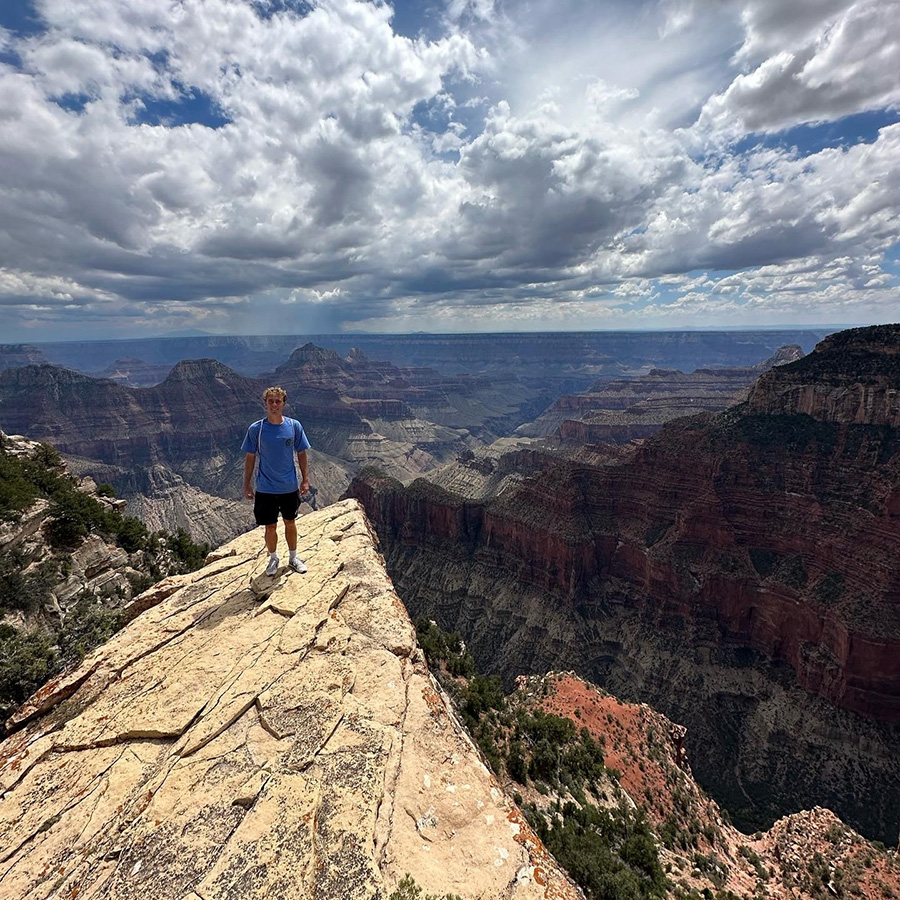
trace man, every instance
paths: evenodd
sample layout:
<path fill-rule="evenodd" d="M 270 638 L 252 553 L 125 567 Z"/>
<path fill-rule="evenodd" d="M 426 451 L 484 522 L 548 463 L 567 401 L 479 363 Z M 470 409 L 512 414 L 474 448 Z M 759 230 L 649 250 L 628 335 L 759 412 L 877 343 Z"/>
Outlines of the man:
<path fill-rule="evenodd" d="M 265 542 L 269 555 L 265 575 L 275 575 L 279 565 L 277 551 L 277 519 L 280 512 L 284 521 L 284 535 L 289 551 L 289 567 L 296 572 L 305 573 L 307 568 L 304 562 L 297 554 L 297 534 L 295 521 L 301 497 L 309 491 L 307 450 L 311 447 L 300 422 L 283 415 L 287 394 L 281 387 L 269 387 L 262 394 L 267 413 L 266 417 L 250 426 L 241 448 L 245 453 L 243 494 L 246 499 L 254 499 L 254 513 L 257 524 L 265 527 Z M 259 461 L 255 493 L 250 483 L 257 457 Z M 299 484 L 293 458 L 295 452 L 302 479 Z"/>

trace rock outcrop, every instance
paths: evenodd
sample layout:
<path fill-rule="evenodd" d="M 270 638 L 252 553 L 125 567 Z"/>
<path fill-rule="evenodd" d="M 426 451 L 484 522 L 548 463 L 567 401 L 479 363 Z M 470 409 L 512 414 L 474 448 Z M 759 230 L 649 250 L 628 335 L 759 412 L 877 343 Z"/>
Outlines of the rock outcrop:
<path fill-rule="evenodd" d="M 798 344 L 780 347 L 770 358 L 755 366 L 735 367 L 699 368 L 688 374 L 672 369 L 656 369 L 634 378 L 595 383 L 584 393 L 560 397 L 538 419 L 519 428 L 516 433 L 526 436 L 546 437 L 558 432 L 563 441 L 585 444 L 602 442 L 623 443 L 648 437 L 661 429 L 664 424 L 677 418 L 704 412 L 718 412 L 746 399 L 749 388 L 765 371 L 800 359 L 804 354 Z"/>
<path fill-rule="evenodd" d="M 568 718 L 603 743 L 607 765 L 620 772 L 620 783 L 634 802 L 642 805 L 658 838 L 660 859 L 672 883 L 685 894 L 729 891 L 739 897 L 791 898 L 797 900 L 820 897 L 824 889 L 833 894 L 878 900 L 900 893 L 900 860 L 897 853 L 866 841 L 829 810 L 818 807 L 781 818 L 768 831 L 747 835 L 734 828 L 716 803 L 696 785 L 683 744 L 686 730 L 643 704 L 628 704 L 569 673 L 552 673 L 519 680 L 517 695 L 525 695 L 531 705 L 539 705 L 547 712 Z"/>
<path fill-rule="evenodd" d="M 0 344 L 0 370 L 7 368 L 18 367 L 35 364 L 45 364 L 49 362 L 45 355 L 36 347 L 26 344 Z"/>
<path fill-rule="evenodd" d="M 211 358 L 179 361 L 160 384 L 133 389 L 118 381 L 90 377 L 58 366 L 30 365 L 0 372 L 0 426 L 50 443 L 73 461 L 73 466 L 113 484 L 122 496 L 133 500 L 132 509 L 147 509 L 149 520 L 170 530 L 186 526 L 196 540 L 220 541 L 234 536 L 234 522 L 246 518 L 240 513 L 230 519 L 216 502 L 199 518 L 189 513 L 203 504 L 202 495 L 213 495 L 231 503 L 238 499 L 245 455 L 239 449 L 248 425 L 262 415 L 260 396 L 266 385 L 281 384 L 289 391 L 288 414 L 300 418 L 311 439 L 311 473 L 324 504 L 343 494 L 354 472 L 373 463 L 401 478 L 411 478 L 452 459 L 468 446 L 478 446 L 512 430 L 549 401 L 547 390 L 526 387 L 513 378 L 446 377 L 426 368 L 402 368 L 355 353 L 343 360 L 334 352 L 306 343 L 273 373 L 249 379 Z"/>
<path fill-rule="evenodd" d="M 256 526 L 251 503 L 211 495 L 189 484 L 163 464 L 157 464 L 145 470 L 141 491 L 130 496 L 127 502 L 127 513 L 140 519 L 151 531 L 170 530 L 180 527 L 190 533 L 194 540 L 216 546 Z"/>
<path fill-rule="evenodd" d="M 820 421 L 900 428 L 900 325 L 885 325 L 871 328 L 850 329 L 828 337 L 817 347 L 814 358 L 791 365 L 788 369 L 761 378 L 752 391 L 749 400 L 751 410 L 758 413 L 787 415 L 806 414 Z"/>
<path fill-rule="evenodd" d="M 620 465 L 597 466 L 559 462 L 491 500 L 454 495 L 422 481 L 405 488 L 378 477 L 358 478 L 350 491 L 363 501 L 384 542 L 390 573 L 411 609 L 463 634 L 480 664 L 508 676 L 567 665 L 630 699 L 643 699 L 689 726 L 694 741 L 709 749 L 697 764 L 703 783 L 724 795 L 746 823 L 772 819 L 786 808 L 828 805 L 862 829 L 893 840 L 900 800 L 900 709 L 900 530 L 900 443 L 893 418 L 899 387 L 896 346 L 900 325 L 832 338 L 819 352 L 765 374 L 749 403 L 717 416 L 704 415 L 672 423 Z M 839 788 L 861 764 L 866 771 L 852 793 Z M 829 769 L 834 780 L 813 779 L 809 769 Z M 809 397 L 805 407 L 817 416 L 799 413 L 793 397 Z M 739 770 L 741 789 L 723 771 Z M 862 367 L 857 377 L 847 368 L 855 358 Z"/>
<path fill-rule="evenodd" d="M 68 611 L 85 595 L 116 597 L 122 602 L 130 600 L 134 583 L 147 577 L 146 561 L 142 552 L 129 553 L 98 534 L 89 534 L 62 553 L 51 546 L 47 534 L 51 504 L 47 499 L 39 498 L 25 510 L 0 522 L 0 560 L 15 560 L 15 575 L 21 581 L 37 574 L 44 568 L 65 556 L 63 567 L 52 565 L 53 574 L 48 573 L 42 580 L 44 591 L 34 609 L 3 610 L 0 606 L 0 620 L 20 628 L 48 616 L 64 619 Z M 0 454 L 27 459 L 33 458 L 40 451 L 40 445 L 20 435 L 7 435 L 0 431 Z M 126 505 L 125 501 L 98 495 L 96 483 L 91 478 L 73 479 L 79 490 L 107 509 L 122 512 Z M 68 474 L 65 465 L 61 464 L 58 473 L 65 478 Z"/>
<path fill-rule="evenodd" d="M 134 357 L 128 357 L 116 360 L 103 370 L 92 374 L 96 378 L 108 379 L 130 387 L 139 387 L 152 386 L 160 383 L 166 378 L 172 367 L 168 365 L 152 365 Z"/>
<path fill-rule="evenodd" d="M 139 898 L 147 900 L 213 900 L 259 898 L 385 898 L 407 872 L 428 892 L 486 898 L 579 898 L 490 773 L 431 678 L 415 640 L 414 630 L 381 564 L 364 516 L 356 503 L 348 500 L 300 520 L 300 546 L 310 571 L 302 577 L 282 567 L 274 577 L 265 577 L 260 533 L 245 534 L 220 551 L 204 569 L 157 584 L 148 602 L 157 602 L 68 675 L 46 685 L 10 724 L 15 731 L 0 747 L 0 895 L 6 897 Z"/>

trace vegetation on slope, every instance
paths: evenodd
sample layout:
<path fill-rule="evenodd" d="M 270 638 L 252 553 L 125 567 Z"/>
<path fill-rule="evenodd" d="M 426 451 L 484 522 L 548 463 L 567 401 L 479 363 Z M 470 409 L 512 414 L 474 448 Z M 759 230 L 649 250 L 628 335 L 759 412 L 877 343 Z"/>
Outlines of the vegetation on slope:
<path fill-rule="evenodd" d="M 7 622 L 0 623 L 0 717 L 6 717 L 47 680 L 81 659 L 126 624 L 122 610 L 115 607 L 124 597 L 84 592 L 62 618 L 49 612 L 51 592 L 70 574 L 70 554 L 89 535 L 97 535 L 133 555 L 140 551 L 140 574 L 129 577 L 132 596 L 167 575 L 199 569 L 210 548 L 194 543 L 186 531 L 150 533 L 141 520 L 123 515 L 78 488 L 75 480 L 65 472 L 60 455 L 51 447 L 43 444 L 32 457 L 13 456 L 0 446 L 0 524 L 13 522 L 41 498 L 49 502 L 44 532 L 50 550 L 46 560 L 30 565 L 20 549 L 0 549 L 0 616 L 19 612 L 39 625 L 20 629 Z M 102 484 L 97 492 L 103 497 L 114 493 L 110 487 Z"/>
<path fill-rule="evenodd" d="M 654 837 L 642 809 L 631 809 L 616 782 L 616 773 L 605 766 L 602 744 L 568 718 L 547 713 L 514 695 L 505 696 L 499 678 L 477 674 L 473 660 L 458 635 L 442 632 L 434 623 L 422 618 L 416 622 L 417 636 L 431 667 L 451 697 L 494 772 L 524 789 L 528 786 L 539 800 L 525 802 L 517 789 L 516 797 L 530 825 L 591 900 L 640 900 L 663 897 L 667 888 Z"/>

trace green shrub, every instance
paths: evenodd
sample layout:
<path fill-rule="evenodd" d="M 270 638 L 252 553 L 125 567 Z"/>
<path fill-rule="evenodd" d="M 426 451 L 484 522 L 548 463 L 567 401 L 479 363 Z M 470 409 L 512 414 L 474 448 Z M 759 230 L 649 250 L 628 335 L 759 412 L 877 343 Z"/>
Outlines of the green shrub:
<path fill-rule="evenodd" d="M 130 516 L 122 516 L 115 522 L 117 543 L 129 554 L 146 548 L 148 544 L 149 532 L 146 526 L 140 519 Z"/>
<path fill-rule="evenodd" d="M 462 708 L 465 716 L 475 722 L 485 713 L 494 709 L 502 709 L 506 702 L 501 679 L 497 676 L 483 676 L 475 674 L 469 682 L 468 686 L 463 692 L 463 701 Z"/>
<path fill-rule="evenodd" d="M 127 623 L 123 611 L 104 607 L 99 599 L 91 595 L 83 595 L 74 607 L 69 610 L 57 636 L 62 665 L 79 662 L 91 651 L 106 641 Z"/>
<path fill-rule="evenodd" d="M 9 625 L 0 624 L 0 714 L 4 719 L 57 671 L 58 661 L 51 635 L 41 631 L 21 632 Z"/>
<path fill-rule="evenodd" d="M 806 586 L 808 579 L 808 575 L 803 562 L 801 558 L 797 556 L 787 556 L 780 561 L 775 572 L 775 577 L 784 584 L 795 589 L 800 589 Z"/>
<path fill-rule="evenodd" d="M 815 597 L 823 605 L 830 606 L 838 602 L 842 597 L 844 590 L 843 584 L 844 578 L 841 573 L 833 572 L 826 575 L 818 581 L 815 587 Z"/>
<path fill-rule="evenodd" d="M 642 814 L 635 814 L 624 808 L 611 811 L 590 806 L 579 807 L 572 803 L 566 803 L 559 814 L 553 814 L 551 823 L 531 805 L 524 811 L 530 823 L 553 854 L 582 888 L 590 900 L 641 900 L 665 895 L 665 879 L 650 829 Z"/>
<path fill-rule="evenodd" d="M 209 545 L 205 543 L 200 545 L 196 544 L 185 529 L 178 527 L 175 533 L 167 536 L 165 540 L 166 547 L 181 564 L 183 571 L 188 572 L 197 570 L 202 566 L 210 550 Z"/>
<path fill-rule="evenodd" d="M 26 575 L 23 570 L 25 563 L 21 553 L 16 551 L 0 552 L 0 612 L 10 610 L 20 610 L 27 613 L 34 613 L 44 604 L 57 580 L 59 573 L 59 564 L 53 559 L 46 560 L 34 571 Z"/>
<path fill-rule="evenodd" d="M 396 888 L 390 895 L 389 900 L 461 900 L 460 896 L 453 894 L 446 894 L 441 897 L 429 894 L 423 896 L 422 888 L 418 885 L 408 872 L 401 880 Z"/>
<path fill-rule="evenodd" d="M 114 533 L 116 516 L 108 511 L 94 498 L 77 490 L 72 483 L 55 485 L 51 495 L 52 499 L 48 512 L 53 519 L 48 529 L 48 536 L 52 547 L 59 549 L 73 549 L 79 541 L 93 531 Z"/>
<path fill-rule="evenodd" d="M 25 469 L 21 460 L 7 455 L 5 452 L 0 452 L 0 519 L 9 520 L 14 518 L 16 514 L 29 508 L 37 498 L 39 493 L 36 487 L 25 475 Z"/>

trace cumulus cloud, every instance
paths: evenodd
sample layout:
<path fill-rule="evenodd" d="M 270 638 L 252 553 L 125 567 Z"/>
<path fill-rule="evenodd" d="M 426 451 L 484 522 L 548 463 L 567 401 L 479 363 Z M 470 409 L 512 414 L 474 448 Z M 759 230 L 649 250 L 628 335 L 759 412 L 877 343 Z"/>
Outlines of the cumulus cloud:
<path fill-rule="evenodd" d="M 702 119 L 706 127 L 734 133 L 776 131 L 803 123 L 834 120 L 854 113 L 900 106 L 900 42 L 888 38 L 895 28 L 900 6 L 895 0 L 858 0 L 852 3 L 836 0 L 810 0 L 789 4 L 759 0 L 746 6 L 743 16 L 747 36 L 735 59 L 754 63 L 747 72 L 739 74 L 723 92 L 710 98 L 704 107 Z"/>
<path fill-rule="evenodd" d="M 429 28 L 397 30 L 418 8 L 363 0 L 319 0 L 294 7 L 236 0 L 78 0 L 32 0 L 41 29 L 0 32 L 0 307 L 0 327 L 12 336 L 89 336 L 137 329 L 199 326 L 222 331 L 266 329 L 564 327 L 665 323 L 741 313 L 749 304 L 789 319 L 791 302 L 838 311 L 827 277 L 844 286 L 846 302 L 873 311 L 897 289 L 890 261 L 898 235 L 900 127 L 886 124 L 874 141 L 805 153 L 736 143 L 746 136 L 865 111 L 895 109 L 900 102 L 898 42 L 890 40 L 895 0 L 726 0 L 596 4 L 583 0 L 442 0 Z M 798 275 L 759 278 L 757 273 L 799 262 L 810 282 L 800 293 Z"/>

